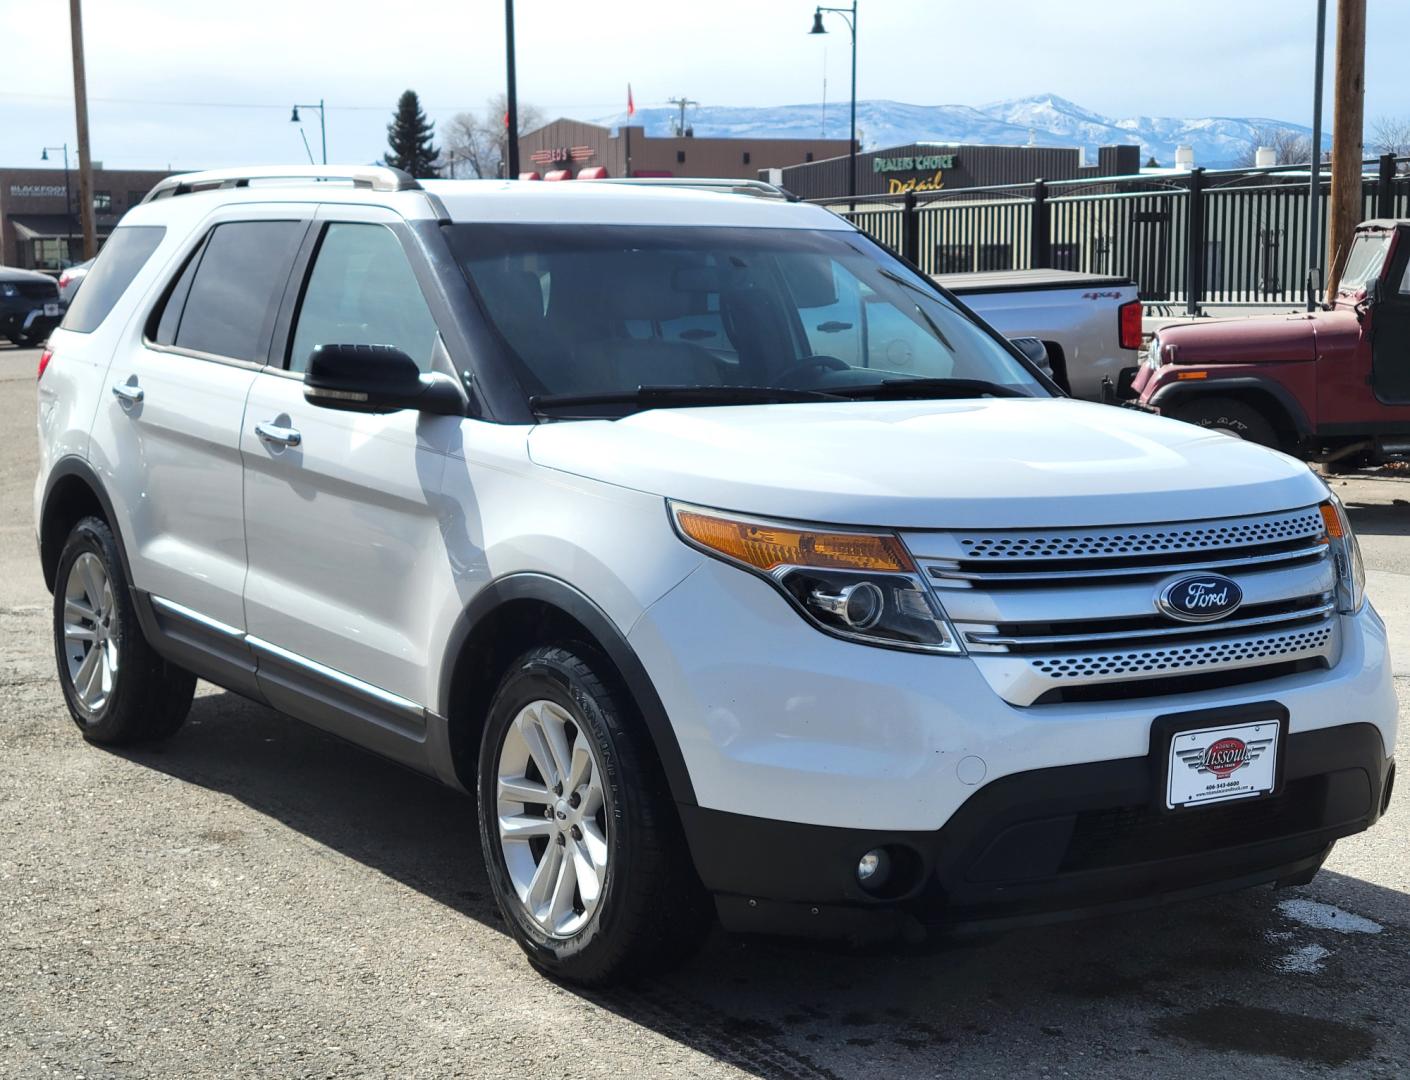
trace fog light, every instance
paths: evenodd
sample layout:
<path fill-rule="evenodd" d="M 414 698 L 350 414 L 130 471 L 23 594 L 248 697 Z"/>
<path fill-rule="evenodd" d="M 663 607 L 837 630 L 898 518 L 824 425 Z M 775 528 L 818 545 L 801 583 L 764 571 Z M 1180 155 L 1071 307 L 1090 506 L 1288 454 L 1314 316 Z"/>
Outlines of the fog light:
<path fill-rule="evenodd" d="M 890 862 L 888 855 L 883 849 L 874 849 L 862 855 L 857 867 L 857 876 L 860 883 L 870 891 L 881 888 L 889 876 Z"/>

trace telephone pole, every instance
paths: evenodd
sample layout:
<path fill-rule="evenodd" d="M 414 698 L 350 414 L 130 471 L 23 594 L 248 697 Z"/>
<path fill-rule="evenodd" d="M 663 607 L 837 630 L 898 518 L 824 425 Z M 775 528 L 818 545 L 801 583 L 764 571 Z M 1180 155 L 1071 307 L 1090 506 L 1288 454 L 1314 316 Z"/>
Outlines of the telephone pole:
<path fill-rule="evenodd" d="M 517 84 L 515 56 L 514 17 L 514 0 L 506 0 L 505 11 L 506 45 L 506 112 L 504 120 L 506 131 L 506 179 L 518 179 L 520 171 L 520 161 L 518 135 Z"/>
<path fill-rule="evenodd" d="M 699 102 L 687 98 L 683 96 L 679 98 L 668 98 L 668 103 L 679 106 L 680 117 L 676 132 L 677 137 L 684 137 L 686 130 L 685 115 L 687 106 L 699 105 Z"/>
<path fill-rule="evenodd" d="M 76 117 L 80 205 L 80 213 L 84 243 L 84 259 L 92 259 L 97 253 L 95 226 L 93 212 L 93 181 L 91 160 L 81 19 L 81 0 L 70 0 L 72 56 Z"/>
<path fill-rule="evenodd" d="M 1328 231 L 1328 268 L 1327 297 L 1334 297 L 1339 283 L 1341 265 L 1361 217 L 1363 184 L 1362 176 L 1365 68 L 1366 0 L 1338 0 L 1337 12 L 1333 134 Z"/>

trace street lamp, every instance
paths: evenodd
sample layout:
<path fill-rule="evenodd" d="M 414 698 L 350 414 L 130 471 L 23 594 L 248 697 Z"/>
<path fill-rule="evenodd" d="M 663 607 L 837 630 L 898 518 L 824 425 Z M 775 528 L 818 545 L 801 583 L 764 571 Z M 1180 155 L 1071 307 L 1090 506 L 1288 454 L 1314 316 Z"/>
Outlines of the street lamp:
<path fill-rule="evenodd" d="M 328 164 L 326 141 L 325 106 L 322 98 L 318 104 L 293 105 L 290 122 L 300 123 L 299 109 L 317 109 L 320 114 L 320 121 L 322 160 L 323 165 Z"/>
<path fill-rule="evenodd" d="M 814 35 L 827 33 L 823 20 L 824 13 L 837 13 L 847 22 L 851 35 L 852 52 L 851 57 L 851 116 L 849 150 L 849 210 L 855 210 L 855 201 L 857 189 L 856 90 L 857 48 L 856 31 L 857 5 L 855 0 L 850 8 L 823 7 L 819 6 L 815 11 L 813 25 L 809 33 Z"/>
<path fill-rule="evenodd" d="M 42 147 L 41 160 L 45 161 L 49 160 L 48 154 L 49 150 L 62 151 L 64 160 L 66 209 L 65 220 L 67 233 L 65 254 L 65 258 L 71 262 L 72 244 L 73 239 L 70 170 L 67 143 L 60 146 Z M 60 260 L 61 264 L 60 269 L 65 269 L 62 265 L 64 260 Z"/>

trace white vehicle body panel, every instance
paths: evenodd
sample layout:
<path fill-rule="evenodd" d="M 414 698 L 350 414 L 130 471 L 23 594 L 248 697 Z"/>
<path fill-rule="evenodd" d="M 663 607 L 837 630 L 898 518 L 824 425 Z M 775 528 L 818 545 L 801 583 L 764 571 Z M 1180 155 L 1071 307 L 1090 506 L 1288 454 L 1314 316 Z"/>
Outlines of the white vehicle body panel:
<path fill-rule="evenodd" d="M 528 440 L 535 463 L 707 506 L 782 518 L 898 528 L 1000 528 L 1121 524 L 1229 516 L 1314 504 L 1325 497 L 1323 486 L 1304 465 L 1288 457 L 1181 423 L 1131 411 L 1067 400 L 1007 399 L 873 403 L 817 403 L 659 410 L 615 420 L 540 425 Z"/>

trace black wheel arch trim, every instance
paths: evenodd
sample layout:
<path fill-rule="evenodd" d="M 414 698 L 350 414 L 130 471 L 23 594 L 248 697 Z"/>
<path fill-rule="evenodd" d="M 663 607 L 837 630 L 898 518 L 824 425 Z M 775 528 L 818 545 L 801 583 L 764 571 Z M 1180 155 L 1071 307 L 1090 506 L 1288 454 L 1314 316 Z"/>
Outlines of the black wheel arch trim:
<path fill-rule="evenodd" d="M 52 593 L 55 586 L 54 575 L 62 545 L 62 538 L 55 538 L 59 546 L 54 549 L 51 559 L 45 551 L 43 529 L 48 517 L 54 492 L 63 480 L 75 477 L 85 482 L 95 495 L 116 541 L 124 575 L 131 589 L 133 580 L 123 537 L 116 521 L 112 501 L 96 471 L 87 460 L 76 455 L 68 455 L 55 462 L 47 477 L 39 515 L 41 565 L 46 585 Z"/>
<path fill-rule="evenodd" d="M 514 601 L 536 601 L 556 608 L 582 625 L 590 633 L 612 663 L 639 710 L 657 754 L 674 802 L 689 806 L 697 805 L 694 790 L 673 726 L 651 679 L 622 630 L 595 601 L 566 581 L 547 574 L 525 571 L 502 576 L 483 587 L 463 610 L 446 645 L 436 707 L 442 716 L 451 716 L 452 687 L 459 658 L 477 626 L 503 606 Z"/>
<path fill-rule="evenodd" d="M 1299 402 L 1285 387 L 1275 381 L 1249 376 L 1170 383 L 1156 391 L 1147 403 L 1163 410 L 1173 403 L 1180 403 L 1198 396 L 1218 396 L 1222 391 L 1237 392 L 1250 390 L 1266 394 L 1277 402 L 1289 419 L 1298 438 L 1303 438 L 1313 433 L 1313 428 Z"/>

